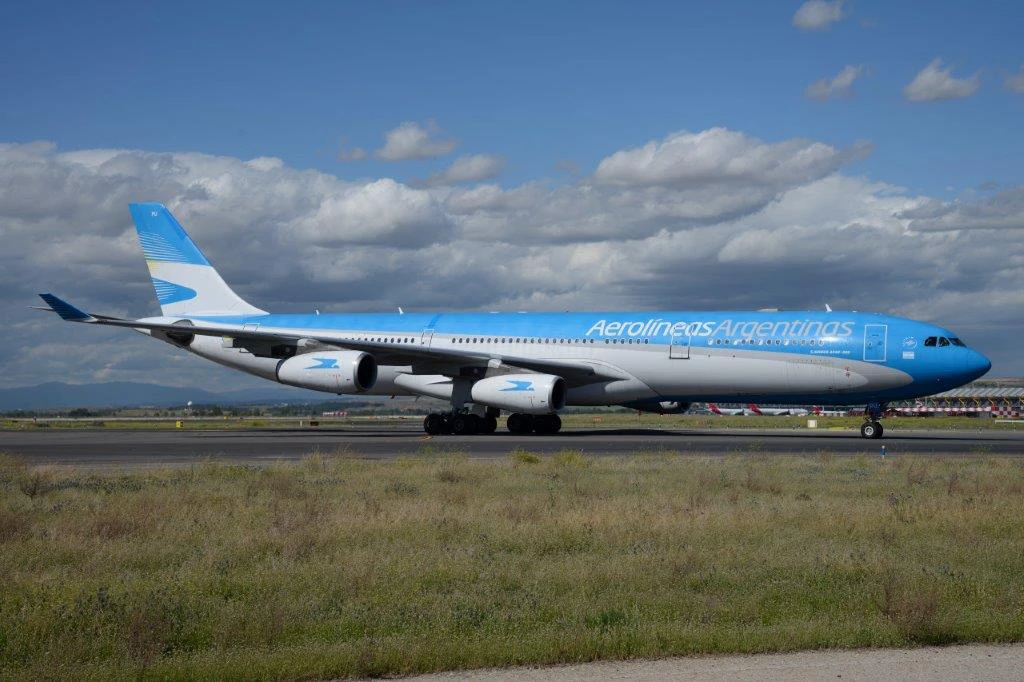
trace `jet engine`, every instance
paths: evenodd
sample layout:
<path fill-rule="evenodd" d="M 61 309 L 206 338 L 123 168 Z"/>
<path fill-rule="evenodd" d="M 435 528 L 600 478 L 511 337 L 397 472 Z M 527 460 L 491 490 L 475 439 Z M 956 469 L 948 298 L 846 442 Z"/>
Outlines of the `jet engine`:
<path fill-rule="evenodd" d="M 566 405 L 566 383 L 561 377 L 543 374 L 508 374 L 481 379 L 472 385 L 471 392 L 472 402 L 515 412 L 534 414 L 546 414 L 560 410 Z"/>
<path fill-rule="evenodd" d="M 346 393 L 360 393 L 371 389 L 375 385 L 377 377 L 377 366 L 373 357 L 367 353 L 356 351 L 326 351 L 306 353 L 283 360 L 277 365 L 276 376 L 280 383 L 316 390 L 341 394 Z"/>
<path fill-rule="evenodd" d="M 622 406 L 644 412 L 651 412 L 661 414 L 679 414 L 684 413 L 691 407 L 691 403 L 674 401 L 662 401 L 658 402 L 650 401 L 635 401 L 627 403 L 623 403 Z"/>

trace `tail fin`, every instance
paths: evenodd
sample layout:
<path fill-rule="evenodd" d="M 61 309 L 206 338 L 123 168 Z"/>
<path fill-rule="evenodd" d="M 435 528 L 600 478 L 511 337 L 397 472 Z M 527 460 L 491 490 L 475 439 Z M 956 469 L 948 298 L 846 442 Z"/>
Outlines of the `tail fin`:
<path fill-rule="evenodd" d="M 753 413 L 757 415 L 761 415 L 763 414 L 758 405 L 751 403 L 750 402 L 747 406 L 749 410 Z"/>
<path fill-rule="evenodd" d="M 712 413 L 717 414 L 722 414 L 720 409 L 716 403 L 709 403 L 708 408 Z"/>
<path fill-rule="evenodd" d="M 157 203 L 130 204 L 130 209 L 162 312 L 165 316 L 265 314 L 263 310 L 253 307 L 241 298 L 228 286 L 164 205 Z"/>

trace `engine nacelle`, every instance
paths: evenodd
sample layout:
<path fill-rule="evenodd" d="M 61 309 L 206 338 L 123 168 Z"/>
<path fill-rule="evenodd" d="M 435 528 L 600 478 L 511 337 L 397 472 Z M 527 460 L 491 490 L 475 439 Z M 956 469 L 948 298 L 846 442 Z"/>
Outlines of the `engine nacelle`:
<path fill-rule="evenodd" d="M 281 383 L 304 388 L 334 393 L 360 393 L 371 389 L 375 385 L 377 377 L 377 366 L 373 357 L 367 353 L 356 351 L 325 351 L 302 354 L 281 361 L 277 366 L 277 380 Z"/>
<path fill-rule="evenodd" d="M 535 414 L 546 414 L 560 410 L 566 405 L 566 387 L 564 379 L 557 376 L 542 374 L 508 374 L 481 379 L 472 385 L 471 398 L 473 402 L 516 412 Z"/>
<path fill-rule="evenodd" d="M 633 401 L 635 402 L 623 403 L 622 406 L 644 412 L 651 412 L 661 414 L 680 414 L 685 412 L 691 407 L 692 403 L 673 401 L 662 401 L 658 402 L 650 401 Z"/>

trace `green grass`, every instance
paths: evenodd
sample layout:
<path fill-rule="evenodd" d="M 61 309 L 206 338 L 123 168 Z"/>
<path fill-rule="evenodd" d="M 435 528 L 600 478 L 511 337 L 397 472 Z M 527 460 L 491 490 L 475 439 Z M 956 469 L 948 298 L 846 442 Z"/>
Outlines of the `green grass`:
<path fill-rule="evenodd" d="M 0 678 L 314 678 L 398 674 L 472 667 L 671 655 L 1024 639 L 1024 469 L 1016 458 L 838 458 L 825 453 L 809 457 L 641 455 L 620 459 L 590 458 L 569 450 L 547 458 L 519 450 L 502 461 L 476 461 L 438 449 L 388 463 L 318 453 L 297 464 L 259 468 L 209 464 L 186 469 L 118 474 L 27 467 L 10 457 L 0 460 Z"/>

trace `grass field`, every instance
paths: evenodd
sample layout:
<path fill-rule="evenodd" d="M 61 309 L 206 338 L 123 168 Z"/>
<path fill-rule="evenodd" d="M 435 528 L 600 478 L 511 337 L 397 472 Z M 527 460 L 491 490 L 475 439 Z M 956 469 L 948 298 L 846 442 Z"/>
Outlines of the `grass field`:
<path fill-rule="evenodd" d="M 502 461 L 472 461 L 450 451 L 425 451 L 418 457 L 388 463 L 317 453 L 300 463 L 256 468 L 219 465 L 124 474 L 29 468 L 9 457 L 0 462 L 0 676 L 19 678 L 312 678 L 398 674 L 472 667 L 718 652 L 745 652 L 1024 639 L 1024 468 L 1018 459 L 769 457 L 754 453 L 715 458 L 667 453 L 597 460 L 569 451 L 543 458 L 519 450 Z"/>

